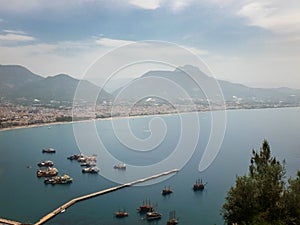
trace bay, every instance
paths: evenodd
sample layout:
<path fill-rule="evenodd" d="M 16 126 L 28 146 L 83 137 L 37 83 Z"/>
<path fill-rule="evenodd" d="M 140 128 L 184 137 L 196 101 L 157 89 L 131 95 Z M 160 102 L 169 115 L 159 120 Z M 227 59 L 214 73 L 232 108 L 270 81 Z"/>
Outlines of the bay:
<path fill-rule="evenodd" d="M 149 224 L 136 210 L 147 197 L 158 206 L 158 210 L 164 215 L 160 221 L 151 222 L 150 224 L 166 224 L 169 211 L 175 210 L 181 224 L 223 224 L 220 210 L 227 192 L 234 183 L 236 175 L 243 175 L 247 173 L 252 148 L 259 149 L 264 138 L 270 142 L 272 154 L 281 160 L 286 159 L 287 177 L 295 175 L 300 166 L 300 108 L 283 108 L 278 109 L 238 110 L 227 111 L 227 124 L 224 139 L 219 154 L 207 170 L 201 173 L 198 170 L 198 165 L 210 135 L 211 121 L 211 113 L 207 112 L 197 114 L 200 122 L 200 137 L 192 157 L 186 165 L 175 175 L 164 181 L 145 186 L 136 186 L 127 188 L 78 203 L 73 206 L 46 223 L 54 225 L 71 224 L 99 225 L 132 224 Z M 116 183 L 100 175 L 82 174 L 78 163 L 67 160 L 67 156 L 84 151 L 98 154 L 98 166 L 103 169 L 105 163 L 94 144 L 86 143 L 86 151 L 78 147 L 72 124 L 48 126 L 6 131 L 0 131 L 0 217 L 16 220 L 25 223 L 34 223 L 46 214 L 73 198 L 117 185 Z M 180 137 L 180 116 L 191 117 L 190 113 L 183 115 L 165 115 L 160 117 L 166 122 L 167 132 L 162 142 L 152 151 L 142 153 L 130 150 L 115 137 L 113 128 L 110 120 L 99 120 L 95 122 L 99 137 L 110 152 L 117 160 L 137 166 L 143 166 L 158 163 L 171 154 L 177 144 Z M 66 172 L 74 179 L 72 185 L 45 185 L 42 179 L 36 177 L 37 162 L 47 159 L 54 161 L 61 174 Z M 149 122 L 157 116 L 130 118 L 131 131 L 141 139 L 149 137 Z M 193 192 L 192 186 L 197 178 L 202 178 L 207 184 L 204 192 Z M 93 121 L 75 124 L 89 137 L 92 131 L 88 128 Z M 115 219 L 113 213 L 121 209 L 126 209 L 129 213 L 129 218 Z M 130 169 L 125 171 L 118 171 L 111 169 L 111 176 L 126 176 L 130 179 Z M 163 187 L 169 185 L 174 189 L 174 193 L 164 197 L 160 194 Z M 58 151 L 54 154 L 44 154 L 40 151 L 45 147 L 53 147 Z"/>

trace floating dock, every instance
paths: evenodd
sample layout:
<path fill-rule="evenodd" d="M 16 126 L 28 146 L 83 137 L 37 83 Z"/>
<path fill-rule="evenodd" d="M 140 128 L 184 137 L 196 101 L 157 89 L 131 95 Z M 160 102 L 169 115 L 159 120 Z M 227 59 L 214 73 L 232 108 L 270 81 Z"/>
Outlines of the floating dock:
<path fill-rule="evenodd" d="M 146 182 L 146 181 L 154 179 L 174 173 L 176 173 L 180 170 L 176 169 L 175 169 L 170 171 L 169 171 L 158 174 L 152 176 L 128 183 L 110 188 L 97 192 L 75 198 L 69 201 L 63 205 L 46 215 L 42 218 L 36 223 L 33 225 L 39 225 L 43 224 L 54 217 L 74 204 L 78 202 L 101 195 L 111 192 L 140 183 Z M 12 223 L 12 225 L 19 225 L 22 223 Z"/>

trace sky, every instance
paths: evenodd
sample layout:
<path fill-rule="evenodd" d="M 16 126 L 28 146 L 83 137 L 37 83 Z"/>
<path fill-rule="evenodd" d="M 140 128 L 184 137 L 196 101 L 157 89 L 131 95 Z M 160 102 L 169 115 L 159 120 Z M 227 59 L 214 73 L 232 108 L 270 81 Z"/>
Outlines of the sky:
<path fill-rule="evenodd" d="M 154 40 L 173 43 L 188 49 L 202 59 L 217 78 L 256 87 L 288 87 L 300 89 L 300 0 L 294 0 L 285 1 L 277 0 L 132 0 L 0 0 L 0 64 L 14 64 L 23 65 L 36 74 L 47 76 L 65 73 L 81 79 L 86 71 L 95 60 L 117 48 L 124 45 L 146 40 Z"/>

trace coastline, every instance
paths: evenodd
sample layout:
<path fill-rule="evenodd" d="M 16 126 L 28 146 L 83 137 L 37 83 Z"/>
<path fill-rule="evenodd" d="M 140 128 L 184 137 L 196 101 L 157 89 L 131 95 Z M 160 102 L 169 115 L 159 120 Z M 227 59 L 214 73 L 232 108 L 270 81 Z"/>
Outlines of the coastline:
<path fill-rule="evenodd" d="M 83 120 L 59 122 L 55 122 L 43 123 L 35 124 L 20 126 L 16 126 L 4 128 L 0 128 L 0 132 L 5 131 L 15 130 L 19 129 L 23 129 L 39 127 L 50 127 L 54 125 L 60 125 L 77 123 L 88 122 L 95 120 L 95 121 L 104 120 L 102 121 L 109 120 L 118 119 L 122 119 L 129 118 L 126 116 L 115 116 L 117 117 L 97 118 Z M 181 114 L 183 114 L 200 113 L 213 111 L 208 109 L 209 110 L 197 111 L 186 112 L 162 113 L 158 113 L 143 115 L 134 115 L 128 117 L 135 118 L 151 116 L 167 116 Z M 299 108 L 300 106 L 284 106 L 282 107 L 271 107 L 251 108 L 226 108 L 225 111 L 238 110 L 243 110 L 272 109 L 294 108 Z"/>
<path fill-rule="evenodd" d="M 78 123 L 89 122 L 94 120 L 97 121 L 103 121 L 121 119 L 129 118 L 125 116 L 115 116 L 117 117 L 98 118 L 82 120 L 73 121 L 57 122 L 53 122 L 36 124 L 20 126 L 9 127 L 7 128 L 0 128 L 0 132 L 3 131 L 8 131 L 12 130 L 23 129 L 39 127 L 50 127 L 54 125 L 60 125 Z M 153 116 L 157 115 L 164 116 L 180 114 L 186 114 L 195 113 L 206 112 L 210 110 L 205 111 L 188 112 L 172 113 L 162 113 L 143 115 L 134 115 L 128 117 L 134 118 L 144 117 L 149 116 Z"/>

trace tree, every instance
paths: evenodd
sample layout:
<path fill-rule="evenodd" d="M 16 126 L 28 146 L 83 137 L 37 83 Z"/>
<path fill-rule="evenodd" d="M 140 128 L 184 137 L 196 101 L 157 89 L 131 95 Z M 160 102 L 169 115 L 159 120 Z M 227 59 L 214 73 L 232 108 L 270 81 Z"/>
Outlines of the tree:
<path fill-rule="evenodd" d="M 249 174 L 241 177 L 237 177 L 235 187 L 231 187 L 226 198 L 226 201 L 221 210 L 223 217 L 227 224 L 283 224 L 281 220 L 283 211 L 285 211 L 285 205 L 282 201 L 282 197 L 285 192 L 285 184 L 284 180 L 285 174 L 284 162 L 280 163 L 275 157 L 271 157 L 271 153 L 269 144 L 265 139 L 259 152 L 253 150 L 249 168 Z"/>
<path fill-rule="evenodd" d="M 286 224 L 300 224 L 300 171 L 297 172 L 297 177 L 294 179 L 289 178 L 289 186 L 285 192 L 283 196 L 283 203 L 285 207 L 286 220 Z"/>

